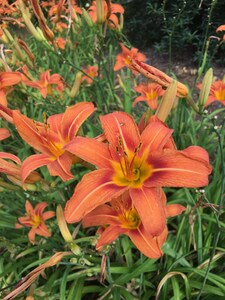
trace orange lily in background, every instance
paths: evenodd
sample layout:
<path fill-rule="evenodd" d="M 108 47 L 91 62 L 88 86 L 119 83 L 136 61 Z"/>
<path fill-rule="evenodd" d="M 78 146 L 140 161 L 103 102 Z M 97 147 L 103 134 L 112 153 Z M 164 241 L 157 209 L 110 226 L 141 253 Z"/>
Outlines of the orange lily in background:
<path fill-rule="evenodd" d="M 131 58 L 133 59 L 137 59 L 141 61 L 146 61 L 146 56 L 143 54 L 139 52 L 137 48 L 133 48 L 129 49 L 125 47 L 121 42 L 120 45 L 120 46 L 122 50 L 122 53 L 118 54 L 116 57 L 116 63 L 114 66 L 114 71 L 117 71 L 125 67 L 127 67 L 131 68 L 133 73 L 135 74 L 139 74 L 138 73 L 131 65 Z"/>
<path fill-rule="evenodd" d="M 27 227 L 31 227 L 31 229 L 28 234 L 28 238 L 31 243 L 34 244 L 35 242 L 35 236 L 36 234 L 44 237 L 49 237 L 52 235 L 45 224 L 45 221 L 55 216 L 55 212 L 51 211 L 43 212 L 46 207 L 48 206 L 47 202 L 42 202 L 37 204 L 35 208 L 32 207 L 31 203 L 27 200 L 25 205 L 26 213 L 27 211 L 27 216 L 22 217 L 18 218 L 19 223 L 16 223 L 15 228 L 18 229 L 22 228 L 23 226 Z"/>
<path fill-rule="evenodd" d="M 29 174 L 34 170 L 42 166 L 47 165 L 49 172 L 52 176 L 60 176 L 63 181 L 69 180 L 74 178 L 73 174 L 70 172 L 70 168 L 75 159 L 74 155 L 73 155 L 64 148 L 69 142 L 76 138 L 79 129 L 82 124 L 95 110 L 93 104 L 88 102 L 82 102 L 74 105 L 74 106 L 67 108 L 65 112 L 61 114 L 57 114 L 49 117 L 46 124 L 35 122 L 22 114 L 18 111 L 13 111 L 13 121 L 21 137 L 30 145 L 41 153 L 32 155 L 23 162 L 21 169 L 21 173 L 22 181 L 24 182 Z"/>
<path fill-rule="evenodd" d="M 20 173 L 21 163 L 20 159 L 16 156 L 10 153 L 2 152 L 0 152 L 0 173 L 1 173 L 5 174 L 10 181 L 20 186 L 22 186 L 22 182 Z M 25 187 L 30 188 L 32 187 L 28 184 L 32 184 L 42 179 L 40 175 L 36 172 L 32 172 L 27 178 L 25 182 Z M 6 129 L 1 127 L 0 132 L 0 140 L 6 139 L 10 136 L 10 132 Z M 6 161 L 5 159 L 9 159 L 13 161 L 13 162 Z"/>
<path fill-rule="evenodd" d="M 171 84 L 174 79 L 169 76 L 163 72 L 154 67 L 140 61 L 140 59 L 131 56 L 127 58 L 127 63 L 128 67 L 132 68 L 146 77 L 161 85 L 161 86 L 166 88 Z M 177 96 L 182 97 L 187 97 L 188 95 L 188 88 L 183 84 L 179 82 L 178 81 L 177 92 Z"/>
<path fill-rule="evenodd" d="M 87 66 L 87 68 L 83 69 L 83 73 L 84 72 L 89 76 L 84 75 L 81 80 L 82 82 L 86 81 L 88 84 L 92 84 L 93 83 L 93 79 L 91 78 L 94 78 L 98 76 L 98 66 Z"/>
<path fill-rule="evenodd" d="M 225 25 L 220 25 L 216 30 L 216 32 L 221 31 L 225 31 Z M 224 34 L 223 39 L 225 42 L 225 36 Z"/>
<path fill-rule="evenodd" d="M 78 7 L 75 0 L 71 0 L 68 5 L 68 2 L 64 0 L 59 0 L 61 1 L 52 0 L 54 1 L 45 1 L 41 2 L 41 6 L 45 8 L 48 7 L 47 12 L 50 17 L 51 17 L 51 21 L 58 24 L 62 18 L 66 19 L 69 17 L 64 15 L 66 14 L 73 19 L 77 18 L 76 17 L 76 14 L 82 14 L 82 11 L 80 7 Z M 66 26 L 68 25 L 64 23 Z"/>
<path fill-rule="evenodd" d="M 42 178 L 39 173 L 35 172 L 36 171 L 31 172 L 27 178 L 25 180 L 24 184 L 23 183 L 22 185 L 21 170 L 21 163 L 20 159 L 16 156 L 12 154 L 4 152 L 0 152 L 0 173 L 1 173 L 5 174 L 10 181 L 19 186 L 20 186 L 21 188 L 23 184 L 26 189 L 33 190 L 36 188 L 31 184 L 33 184 L 42 180 Z M 5 159 L 9 159 L 13 161 L 13 162 L 6 161 Z"/>
<path fill-rule="evenodd" d="M 117 199 L 112 200 L 111 203 L 99 206 L 83 218 L 82 223 L 84 228 L 95 226 L 102 226 L 101 231 L 100 238 L 97 243 L 96 248 L 97 250 L 101 250 L 102 246 L 110 244 L 120 235 L 124 234 L 128 236 L 140 251 L 149 258 L 158 258 L 163 255 L 161 248 L 165 241 L 167 236 L 167 228 L 165 227 L 160 235 L 153 237 L 144 227 L 140 217 L 131 200 L 129 193 L 125 193 Z M 160 190 L 159 197 L 159 201 L 161 201 L 164 207 L 166 217 L 174 216 L 182 213 L 186 208 L 183 206 L 178 204 L 174 204 L 166 206 L 166 198 L 161 188 Z"/>
<path fill-rule="evenodd" d="M 116 13 L 123 14 L 124 14 L 124 8 L 119 4 L 112 4 L 110 0 L 110 4 L 106 3 L 106 1 L 104 1 L 104 3 L 103 22 L 107 21 L 109 27 L 113 29 L 118 28 L 119 23 Z M 97 21 L 97 14 L 96 1 L 93 1 L 88 11 L 89 14 L 94 23 L 98 22 Z M 109 2 L 108 0 L 107 2 Z"/>
<path fill-rule="evenodd" d="M 40 93 L 45 99 L 47 95 L 52 95 L 52 85 L 56 85 L 55 89 L 61 93 L 64 89 L 64 85 L 62 79 L 62 77 L 58 74 L 49 75 L 51 70 L 47 70 L 40 75 L 40 80 L 36 81 L 24 80 L 23 82 L 28 86 L 39 89 Z"/>
<path fill-rule="evenodd" d="M 54 40 L 54 45 L 62 50 L 66 49 L 65 48 L 65 46 L 67 42 L 64 38 L 59 37 Z"/>
<path fill-rule="evenodd" d="M 211 86 L 209 96 L 207 100 L 206 99 L 205 107 L 209 105 L 213 102 L 215 101 L 219 101 L 222 105 L 225 105 L 225 82 L 221 80 L 217 80 L 219 81 L 215 81 Z M 198 84 L 197 86 L 200 90 L 202 88 L 202 84 Z"/>
<path fill-rule="evenodd" d="M 146 102 L 151 109 L 154 110 L 158 107 L 158 103 L 157 101 L 159 97 L 163 95 L 164 91 L 161 86 L 161 85 L 154 83 L 148 83 L 146 84 L 140 84 L 134 88 L 135 91 L 141 93 L 141 96 L 138 97 L 134 100 L 133 105 L 134 107 L 138 102 L 142 101 L 146 101 Z"/>
<path fill-rule="evenodd" d="M 103 143 L 91 138 L 79 137 L 67 145 L 65 149 L 94 165 L 99 169 L 84 175 L 81 181 L 76 187 L 73 196 L 67 203 L 65 209 L 65 217 L 68 223 L 79 222 L 86 214 L 90 212 L 98 206 L 110 201 L 115 198 L 128 191 L 135 207 L 142 221 L 144 227 L 153 237 L 161 234 L 165 227 L 166 218 L 165 211 L 155 187 L 201 187 L 208 184 L 208 176 L 211 172 L 211 167 L 209 163 L 208 153 L 200 147 L 196 146 L 192 146 L 180 151 L 176 150 L 171 137 L 173 130 L 170 129 L 162 122 L 153 117 L 149 123 L 140 135 L 138 128 L 131 116 L 122 112 L 116 112 L 100 117 L 105 136 L 109 143 Z"/>

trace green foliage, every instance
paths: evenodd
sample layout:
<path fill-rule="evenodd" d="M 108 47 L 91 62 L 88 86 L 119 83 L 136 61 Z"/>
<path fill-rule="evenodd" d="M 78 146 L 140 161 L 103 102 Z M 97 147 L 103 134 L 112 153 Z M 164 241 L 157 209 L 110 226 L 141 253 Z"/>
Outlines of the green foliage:
<path fill-rule="evenodd" d="M 137 0 L 123 2 L 126 9 L 126 15 L 125 30 L 128 36 L 136 46 L 142 49 L 149 47 L 154 47 L 160 53 L 164 53 L 168 54 L 170 59 L 175 58 L 177 54 L 189 53 L 193 53 L 192 59 L 197 63 L 201 58 L 204 45 L 204 40 L 211 36 L 215 36 L 215 31 L 218 26 L 224 23 L 224 18 L 221 12 L 225 10 L 225 6 L 224 1 L 218 0 L 197 1 L 187 0 L 171 1 L 165 0 L 161 1 L 149 0 L 145 0 L 141 2 Z M 212 41 L 209 53 L 209 57 L 214 57 L 215 53 L 216 42 Z M 223 61 L 224 46 L 217 53 L 217 60 Z"/>
<path fill-rule="evenodd" d="M 66 241 L 61 234 L 56 218 L 49 219 L 46 223 L 52 234 L 50 238 L 37 236 L 34 246 L 29 241 L 27 235 L 30 228 L 15 229 L 18 218 L 25 215 L 25 203 L 28 199 L 34 206 L 43 201 L 48 203 L 47 210 L 55 211 L 58 205 L 64 206 L 72 196 L 77 185 L 86 174 L 95 168 L 82 161 L 71 168 L 74 179 L 63 182 L 59 176 L 51 176 L 45 166 L 37 169 L 43 180 L 35 183 L 32 190 L 25 190 L 20 186 L 12 183 L 0 167 L 0 297 L 5 297 L 14 289 L 24 283 L 32 270 L 45 263 L 57 252 L 66 252 L 60 262 L 44 270 L 25 291 L 17 295 L 16 299 L 21 300 L 33 295 L 34 299 L 59 300 L 123 299 L 160 300 L 196 300 L 225 299 L 225 270 L 224 259 L 225 223 L 224 216 L 225 174 L 224 116 L 225 108 L 215 103 L 211 105 L 207 111 L 196 113 L 185 99 L 178 99 L 178 105 L 174 107 L 166 121 L 167 126 L 173 129 L 173 136 L 177 149 L 181 150 L 192 145 L 203 147 L 209 154 L 213 170 L 207 187 L 197 189 L 179 188 L 165 188 L 168 204 L 180 204 L 188 208 L 183 214 L 167 219 L 168 238 L 162 248 L 164 255 L 158 259 L 147 258 L 139 251 L 127 236 L 123 235 L 110 245 L 106 246 L 100 251 L 96 251 L 95 247 L 98 236 L 95 228 L 84 229 L 77 224 L 68 224 L 68 229 L 73 236 L 73 242 Z M 34 62 L 28 70 L 36 82 L 43 72 L 50 69 L 52 74 L 60 74 L 65 85 L 61 94 L 54 88 L 44 99 L 39 90 L 21 82 L 8 92 L 7 97 L 9 109 L 18 109 L 36 123 L 45 122 L 47 117 L 64 112 L 66 108 L 80 102 L 86 101 L 94 103 L 97 111 L 84 123 L 78 135 L 103 138 L 99 117 L 114 111 L 124 111 L 132 115 L 138 123 L 145 112 L 154 114 L 145 103 L 139 103 L 137 107 L 132 107 L 133 100 L 138 96 L 134 89 L 141 80 L 127 67 L 116 73 L 113 69 L 119 50 L 119 41 L 129 46 L 129 42 L 119 29 L 112 30 L 104 24 L 93 24 L 90 28 L 82 15 L 77 22 L 73 20 L 71 27 L 61 32 L 56 30 L 53 23 L 47 20 L 56 37 L 64 37 L 68 42 L 63 50 L 52 45 L 48 40 L 38 41 L 23 28 L 20 32 L 34 56 Z M 207 66 L 202 60 L 208 36 L 215 33 L 215 28 L 223 22 L 220 12 L 225 5 L 220 1 L 175 1 L 140 1 L 124 1 L 126 29 L 133 43 L 144 47 L 153 43 L 159 51 L 170 49 L 170 62 L 174 51 L 186 49 L 202 49 L 201 53 L 195 52 L 200 77 Z M 17 155 L 22 161 L 37 152 L 20 137 L 15 126 L 3 118 L 0 127 L 10 129 L 11 136 L 6 140 L 1 141 L 0 151 Z M 22 72 L 21 68 L 29 59 L 22 60 L 14 48 L 16 39 L 5 46 L 9 55 L 1 61 L 1 73 L 5 72 L 5 64 L 15 71 Z M 71 91 L 78 72 L 88 75 L 84 70 L 87 66 L 98 66 L 98 73 L 91 84 L 81 83 L 76 95 L 71 97 Z M 195 87 L 189 87 L 189 96 L 198 109 L 196 92 L 191 95 Z M 210 19 L 206 18 L 213 3 L 210 18 L 214 23 L 207 28 Z M 44 10 L 47 19 L 48 9 Z M 136 21 L 129 16 L 134 14 Z M 11 54 L 15 56 L 12 60 Z"/>

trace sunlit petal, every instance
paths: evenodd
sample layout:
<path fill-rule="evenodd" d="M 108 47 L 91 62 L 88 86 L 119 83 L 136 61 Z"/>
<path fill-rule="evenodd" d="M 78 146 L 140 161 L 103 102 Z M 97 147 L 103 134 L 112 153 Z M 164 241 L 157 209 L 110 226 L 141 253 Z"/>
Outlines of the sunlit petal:
<path fill-rule="evenodd" d="M 143 187 L 142 189 L 130 189 L 130 195 L 135 207 L 137 210 L 144 227 L 147 232 L 153 236 L 157 236 L 162 233 L 166 226 L 166 215 L 165 208 L 162 201 L 160 197 L 161 194 L 160 189 L 152 188 L 147 188 Z"/>
<path fill-rule="evenodd" d="M 66 203 L 65 212 L 65 218 L 68 223 L 72 223 L 80 221 L 84 216 L 98 206 L 105 203 L 118 196 L 125 191 L 128 187 L 122 187 L 115 185 L 112 179 L 112 174 L 110 169 L 100 169 L 102 170 L 97 170 L 83 176 L 82 181 L 77 185 L 74 193 L 71 199 Z"/>
<path fill-rule="evenodd" d="M 73 140 L 64 147 L 64 149 L 72 153 L 86 161 L 98 167 L 99 168 L 106 168 L 111 166 L 110 159 L 111 161 L 111 156 L 108 147 L 108 145 L 93 139 L 81 137 L 75 137 L 77 138 Z"/>

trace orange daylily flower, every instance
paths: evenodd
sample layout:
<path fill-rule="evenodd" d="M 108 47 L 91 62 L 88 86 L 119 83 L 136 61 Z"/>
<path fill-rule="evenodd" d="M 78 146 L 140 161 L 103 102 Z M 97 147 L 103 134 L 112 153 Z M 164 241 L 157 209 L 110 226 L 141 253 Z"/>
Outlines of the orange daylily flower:
<path fill-rule="evenodd" d="M 104 11 L 103 20 L 104 22 L 107 21 L 108 26 L 113 29 L 118 28 L 119 23 L 116 13 L 123 14 L 124 14 L 124 8 L 119 4 L 112 4 L 110 0 L 110 4 L 108 4 L 105 0 L 104 2 Z M 94 23 L 98 22 L 97 21 L 97 16 L 96 1 L 93 1 L 88 11 L 90 16 Z"/>
<path fill-rule="evenodd" d="M 211 86 L 209 96 L 207 100 L 206 99 L 205 107 L 209 105 L 213 102 L 215 101 L 219 101 L 221 104 L 225 105 L 225 82 L 221 80 L 217 80 L 219 81 L 215 81 Z M 202 84 L 198 84 L 197 86 L 200 90 L 202 88 Z"/>
<path fill-rule="evenodd" d="M 118 236 L 123 234 L 128 235 L 137 248 L 145 255 L 150 258 L 158 258 L 163 255 L 161 248 L 165 241 L 167 236 L 167 228 L 165 227 L 160 235 L 153 237 L 144 227 L 140 217 L 131 200 L 129 193 L 125 193 L 117 199 L 112 200 L 111 203 L 102 205 L 98 207 L 84 217 L 82 223 L 84 228 L 94 226 L 103 226 L 101 235 L 96 246 L 96 250 L 101 250 L 102 246 L 112 243 Z M 183 206 L 178 204 L 174 204 L 166 206 L 166 198 L 161 188 L 159 191 L 159 201 L 161 201 L 165 211 L 166 217 L 174 216 L 182 213 L 186 208 Z"/>
<path fill-rule="evenodd" d="M 131 57 L 130 55 L 127 59 L 128 63 L 128 67 L 132 68 L 146 77 L 161 85 L 161 86 L 166 88 L 171 84 L 174 79 L 169 76 L 163 72 L 154 67 L 140 61 L 140 59 Z M 187 97 L 188 95 L 188 89 L 185 85 L 180 82 L 178 82 L 177 91 L 177 96 L 182 97 Z"/>
<path fill-rule="evenodd" d="M 21 171 L 21 163 L 20 159 L 16 156 L 10 153 L 2 152 L 0 152 L 0 173 L 1 173 L 5 174 L 10 181 L 17 185 L 21 187 L 23 186 L 27 189 L 29 189 L 33 190 L 34 187 L 31 185 L 42 180 L 42 178 L 39 173 L 35 172 L 36 171 L 31 172 L 27 178 L 25 179 L 24 184 L 22 184 Z M 13 161 L 14 162 L 6 161 L 9 159 Z"/>
<path fill-rule="evenodd" d="M 65 49 L 65 46 L 67 42 L 64 38 L 59 37 L 55 39 L 54 43 L 56 46 L 57 47 L 63 50 Z"/>
<path fill-rule="evenodd" d="M 85 175 L 75 189 L 73 196 L 67 203 L 65 209 L 65 217 L 68 223 L 79 222 L 85 215 L 97 207 L 126 192 L 129 191 L 130 196 L 146 230 L 153 236 L 160 235 L 164 229 L 166 220 L 165 211 L 159 199 L 155 187 L 200 187 L 208 184 L 208 176 L 211 172 L 211 167 L 209 163 L 208 153 L 200 147 L 196 146 L 192 146 L 180 151 L 176 150 L 173 141 L 171 137 L 173 130 L 169 129 L 164 123 L 153 117 L 141 134 L 140 134 L 137 126 L 131 116 L 122 112 L 116 112 L 100 117 L 105 136 L 109 143 L 103 143 L 91 138 L 80 137 L 68 144 L 65 148 L 72 153 L 94 165 L 96 165 L 98 169 Z"/>
<path fill-rule="evenodd" d="M 91 78 L 94 78 L 98 76 L 98 66 L 87 66 L 87 68 L 83 69 L 83 73 L 84 72 L 89 76 L 83 75 L 81 81 L 82 79 L 82 82 L 86 81 L 88 84 L 92 84 L 93 83 L 93 79 Z"/>
<path fill-rule="evenodd" d="M 220 25 L 216 30 L 216 32 L 221 31 L 225 31 L 225 25 Z M 223 39 L 225 42 L 225 36 L 224 34 Z"/>
<path fill-rule="evenodd" d="M 52 93 L 52 85 L 56 85 L 55 89 L 61 93 L 64 89 L 64 85 L 62 79 L 62 77 L 58 74 L 56 74 L 50 75 L 50 70 L 48 70 L 40 74 L 40 80 L 36 81 L 24 80 L 23 82 L 28 86 L 39 89 L 40 93 L 45 99 L 47 95 L 51 95 Z"/>
<path fill-rule="evenodd" d="M 20 186 L 22 186 L 22 181 L 20 173 L 21 163 L 20 159 L 16 156 L 10 153 L 2 152 L 0 152 L 0 173 L 4 173 L 10 181 Z M 41 176 L 36 172 L 33 171 L 26 179 L 25 184 L 26 187 L 30 187 L 26 184 L 31 184 L 41 180 Z M 6 129 L 1 127 L 0 132 L 0 140 L 6 139 L 10 136 L 10 132 Z M 6 161 L 8 160 L 8 159 L 14 161 L 12 162 Z"/>
<path fill-rule="evenodd" d="M 117 71 L 123 68 L 123 67 L 127 67 L 131 68 L 132 72 L 137 75 L 137 71 L 131 66 L 131 58 L 133 59 L 137 59 L 141 61 L 146 61 L 146 56 L 143 54 L 139 52 L 137 48 L 133 48 L 129 49 L 125 47 L 121 42 L 120 45 L 120 46 L 122 50 L 122 53 L 118 54 L 116 57 L 116 63 L 114 66 L 114 71 Z"/>
<path fill-rule="evenodd" d="M 55 212 L 53 211 L 43 212 L 46 207 L 48 206 L 47 202 L 42 202 L 37 204 L 35 208 L 33 208 L 31 204 L 27 199 L 25 206 L 25 207 L 27 214 L 26 216 L 18 218 L 19 223 L 16 223 L 15 228 L 19 229 L 23 227 L 23 226 L 27 227 L 31 227 L 31 229 L 28 234 L 28 238 L 31 243 L 34 244 L 35 242 L 35 236 L 36 234 L 44 237 L 49 237 L 52 235 L 45 224 L 45 221 L 55 216 Z"/>
<path fill-rule="evenodd" d="M 142 94 L 134 100 L 133 105 L 134 107 L 138 102 L 142 101 L 146 101 L 146 102 L 151 109 L 154 110 L 158 107 L 158 103 L 157 101 L 159 97 L 163 95 L 164 91 L 161 86 L 161 85 L 154 83 L 150 83 L 150 82 L 146 84 L 141 84 L 135 87 L 134 90 Z"/>
<path fill-rule="evenodd" d="M 42 166 L 47 165 L 49 172 L 52 176 L 60 176 L 63 181 L 69 180 L 74 178 L 73 174 L 70 172 L 70 168 L 75 158 L 73 155 L 64 148 L 69 142 L 75 138 L 81 125 L 95 110 L 93 104 L 88 102 L 82 102 L 74 105 L 74 106 L 67 108 L 65 112 L 61 114 L 57 114 L 49 117 L 46 124 L 35 122 L 22 114 L 18 111 L 13 111 L 13 121 L 21 137 L 30 145 L 41 153 L 32 155 L 25 160 L 22 165 L 21 172 L 22 181 L 24 182 L 29 174 L 34 170 Z"/>

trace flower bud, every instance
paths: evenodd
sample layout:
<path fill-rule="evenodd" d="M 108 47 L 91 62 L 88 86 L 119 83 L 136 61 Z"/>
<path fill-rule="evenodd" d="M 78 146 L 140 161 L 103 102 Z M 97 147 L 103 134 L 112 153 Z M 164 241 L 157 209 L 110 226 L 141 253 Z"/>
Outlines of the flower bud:
<path fill-rule="evenodd" d="M 82 79 L 83 74 L 81 73 L 83 72 L 78 72 L 75 77 L 74 83 L 70 92 L 70 97 L 73 98 L 76 96 L 79 90 Z"/>
<path fill-rule="evenodd" d="M 82 8 L 82 15 L 84 18 L 84 19 L 89 27 L 93 27 L 94 23 L 93 21 L 87 12 L 86 9 Z"/>
<path fill-rule="evenodd" d="M 198 102 L 199 110 L 201 111 L 204 106 L 209 95 L 211 86 L 213 81 L 213 71 L 211 67 L 206 73 L 203 79 L 199 97 Z"/>
<path fill-rule="evenodd" d="M 97 19 L 97 23 L 101 24 L 105 22 L 104 9 L 104 0 L 96 0 L 96 9 Z"/>
<path fill-rule="evenodd" d="M 177 94 L 177 90 L 178 82 L 174 80 L 173 80 L 171 84 L 168 87 L 163 95 L 159 106 L 155 114 L 161 121 L 165 122 L 166 119 L 170 112 L 172 108 Z"/>
<path fill-rule="evenodd" d="M 73 242 L 73 239 L 71 234 L 67 226 L 67 224 L 65 220 L 63 210 L 61 206 L 62 205 L 58 205 L 56 211 L 56 215 L 59 228 L 62 235 L 65 241 L 69 243 Z"/>

